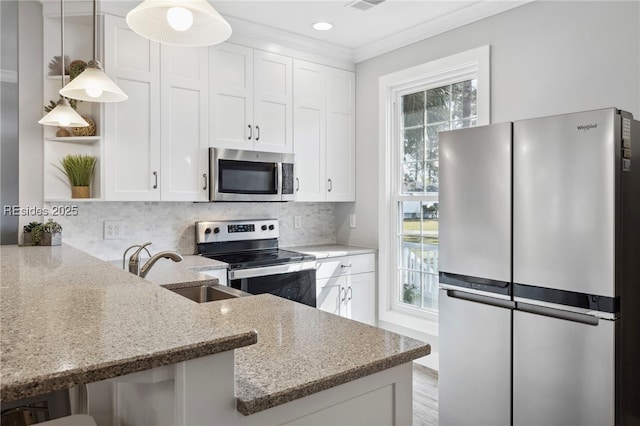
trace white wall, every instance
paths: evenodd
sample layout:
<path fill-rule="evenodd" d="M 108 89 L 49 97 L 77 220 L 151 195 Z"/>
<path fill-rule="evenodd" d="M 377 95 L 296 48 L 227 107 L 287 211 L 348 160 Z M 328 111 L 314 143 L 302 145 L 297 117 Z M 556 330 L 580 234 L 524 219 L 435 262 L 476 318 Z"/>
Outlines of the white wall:
<path fill-rule="evenodd" d="M 43 36 L 42 23 L 42 4 L 36 1 L 19 1 L 18 41 L 18 76 L 19 118 L 18 122 L 19 142 L 19 203 L 21 207 L 42 207 L 44 170 L 43 161 L 43 133 L 42 126 L 36 123 L 44 116 L 43 103 L 43 79 L 44 69 L 42 53 Z M 41 220 L 39 216 L 21 216 L 19 220 L 20 226 L 35 220 Z"/>
<path fill-rule="evenodd" d="M 356 71 L 356 203 L 336 204 L 337 242 L 378 248 L 378 188 L 373 182 L 378 182 L 378 80 L 380 76 L 486 44 L 491 45 L 491 122 L 498 122 L 614 106 L 631 112 L 640 119 L 640 2 L 537 1 L 357 64 Z M 347 216 L 356 213 L 357 227 L 350 230 Z"/>

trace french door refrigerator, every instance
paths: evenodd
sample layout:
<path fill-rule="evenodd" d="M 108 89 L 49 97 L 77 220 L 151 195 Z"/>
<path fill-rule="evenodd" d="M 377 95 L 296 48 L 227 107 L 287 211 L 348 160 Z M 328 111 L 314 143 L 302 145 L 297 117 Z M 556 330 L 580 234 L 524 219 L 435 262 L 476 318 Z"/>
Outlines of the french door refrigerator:
<path fill-rule="evenodd" d="M 611 108 L 440 133 L 440 425 L 640 425 L 640 166 L 632 161 L 632 151 L 639 152 L 640 123 L 624 112 Z"/>

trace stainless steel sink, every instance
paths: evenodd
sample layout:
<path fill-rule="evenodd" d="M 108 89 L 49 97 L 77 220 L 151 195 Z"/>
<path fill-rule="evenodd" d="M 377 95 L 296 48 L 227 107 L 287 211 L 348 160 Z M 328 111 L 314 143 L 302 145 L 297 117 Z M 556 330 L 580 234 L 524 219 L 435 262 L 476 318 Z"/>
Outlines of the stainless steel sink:
<path fill-rule="evenodd" d="M 235 298 L 247 295 L 246 293 L 232 288 L 219 285 L 198 285 L 196 286 L 173 288 L 168 289 L 198 303 L 202 303 L 220 300 Z"/>

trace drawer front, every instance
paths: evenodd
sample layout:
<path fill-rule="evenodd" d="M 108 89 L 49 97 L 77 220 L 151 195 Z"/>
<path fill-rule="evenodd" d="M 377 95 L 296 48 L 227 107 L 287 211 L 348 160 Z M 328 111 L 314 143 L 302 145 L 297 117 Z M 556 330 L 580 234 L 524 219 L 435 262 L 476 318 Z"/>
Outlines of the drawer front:
<path fill-rule="evenodd" d="M 372 253 L 368 254 L 356 255 L 328 258 L 326 259 L 319 259 L 316 274 L 316 278 L 327 278 L 344 275 L 371 272 L 375 272 L 375 255 Z"/>

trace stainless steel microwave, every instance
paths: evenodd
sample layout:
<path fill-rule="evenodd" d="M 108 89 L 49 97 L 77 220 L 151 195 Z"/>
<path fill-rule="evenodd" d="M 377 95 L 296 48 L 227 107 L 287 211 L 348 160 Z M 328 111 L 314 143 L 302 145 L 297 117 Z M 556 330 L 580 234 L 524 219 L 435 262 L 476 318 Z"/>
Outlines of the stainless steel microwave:
<path fill-rule="evenodd" d="M 215 148 L 209 148 L 210 182 L 210 201 L 294 201 L 294 155 L 275 153 Z"/>

